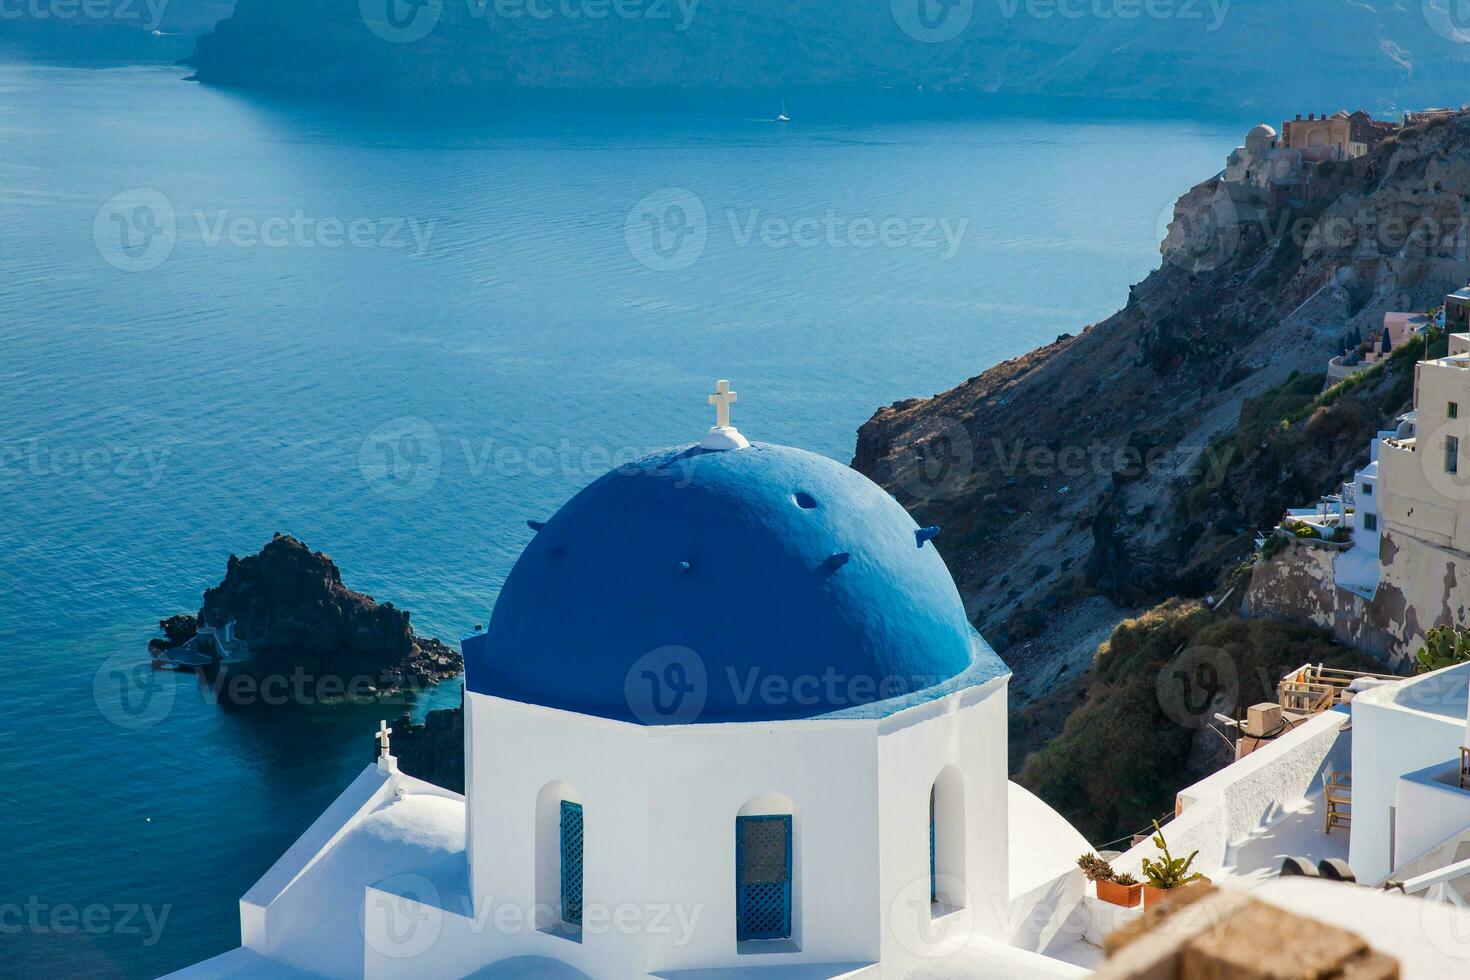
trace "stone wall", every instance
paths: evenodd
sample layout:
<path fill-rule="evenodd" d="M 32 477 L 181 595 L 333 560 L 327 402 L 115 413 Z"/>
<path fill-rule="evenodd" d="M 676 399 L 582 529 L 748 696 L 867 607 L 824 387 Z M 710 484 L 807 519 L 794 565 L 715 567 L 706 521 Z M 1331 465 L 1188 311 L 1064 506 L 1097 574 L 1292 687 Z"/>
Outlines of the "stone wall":
<path fill-rule="evenodd" d="M 1440 624 L 1470 625 L 1470 558 L 1385 528 L 1381 537 L 1380 556 L 1382 580 L 1372 601 L 1336 587 L 1332 564 L 1340 552 L 1292 540 L 1276 558 L 1256 564 L 1243 607 L 1245 614 L 1308 622 L 1327 628 L 1341 641 L 1373 655 L 1396 670 L 1408 669 L 1427 631 Z"/>

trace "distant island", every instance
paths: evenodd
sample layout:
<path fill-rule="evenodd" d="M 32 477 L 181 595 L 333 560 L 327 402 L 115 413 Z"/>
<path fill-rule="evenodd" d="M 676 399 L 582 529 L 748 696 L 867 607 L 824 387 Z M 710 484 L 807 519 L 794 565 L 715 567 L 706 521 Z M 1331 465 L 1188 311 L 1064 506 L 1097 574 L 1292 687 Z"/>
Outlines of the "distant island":
<path fill-rule="evenodd" d="M 614 4 L 574 0 L 239 0 L 234 13 L 202 37 L 189 60 L 202 82 L 238 86 L 366 92 L 579 92 L 560 106 L 579 109 L 601 92 L 707 92 L 712 106 L 722 93 L 764 93 L 773 118 L 785 96 L 799 120 L 804 93 L 838 90 L 919 97 L 997 93 L 1137 100 L 1230 107 L 1296 104 L 1327 112 L 1347 103 L 1383 114 L 1409 106 L 1459 104 L 1470 87 L 1470 49 L 1449 14 L 1432 5 L 1381 0 L 1309 0 L 1288 4 L 1185 0 L 1095 15 L 1090 7 L 1018 0 L 944 4 L 919 0 L 842 4 L 840 14 L 812 0 L 631 0 Z"/>
<path fill-rule="evenodd" d="M 265 699 L 231 695 L 238 691 L 263 692 L 266 678 L 292 678 L 294 684 L 309 685 L 309 697 L 316 698 L 416 689 L 460 675 L 464 665 L 459 651 L 433 638 L 418 636 L 412 628 L 410 613 L 346 587 L 333 560 L 291 536 L 277 533 L 256 556 L 229 557 L 224 580 L 206 591 L 198 615 L 175 615 L 159 622 L 164 636 L 149 643 L 156 665 L 179 664 L 221 668 L 224 678 L 211 680 L 223 699 L 231 703 Z M 176 652 L 188 648 L 194 657 L 182 657 Z M 241 685 L 235 679 L 243 677 L 255 682 Z M 201 631 L 209 642 L 199 643 Z"/>
<path fill-rule="evenodd" d="M 172 64 L 190 55 L 199 37 L 232 12 L 236 0 L 113 0 L 69 3 L 46 0 L 8 0 L 0 5 L 0 61 L 36 62 L 90 67 L 139 64 Z"/>

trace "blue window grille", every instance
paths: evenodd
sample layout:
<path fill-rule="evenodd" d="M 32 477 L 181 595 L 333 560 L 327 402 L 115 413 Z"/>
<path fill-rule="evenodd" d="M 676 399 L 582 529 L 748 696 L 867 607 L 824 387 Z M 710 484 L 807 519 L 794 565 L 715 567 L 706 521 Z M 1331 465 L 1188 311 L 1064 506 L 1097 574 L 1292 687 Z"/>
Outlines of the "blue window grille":
<path fill-rule="evenodd" d="M 789 939 L 792 931 L 792 820 L 790 815 L 737 817 L 737 937 L 739 941 Z"/>
<path fill-rule="evenodd" d="M 561 889 L 562 920 L 568 924 L 581 926 L 583 913 L 584 823 L 583 807 L 579 804 L 562 800 L 560 814 Z"/>
<path fill-rule="evenodd" d="M 938 903 L 937 859 L 936 836 L 936 790 L 932 787 L 929 799 L 929 865 L 930 899 L 931 903 Z"/>

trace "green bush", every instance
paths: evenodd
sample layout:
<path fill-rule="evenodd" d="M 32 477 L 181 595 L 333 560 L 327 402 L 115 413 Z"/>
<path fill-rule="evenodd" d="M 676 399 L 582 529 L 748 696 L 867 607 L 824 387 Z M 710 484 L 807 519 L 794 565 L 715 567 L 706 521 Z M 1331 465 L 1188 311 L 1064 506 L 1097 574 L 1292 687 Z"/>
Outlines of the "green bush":
<path fill-rule="evenodd" d="M 1314 526 L 1301 521 L 1289 520 L 1281 525 L 1290 533 L 1299 539 L 1320 539 L 1321 535 L 1318 529 Z"/>
<path fill-rule="evenodd" d="M 1260 557 L 1262 561 L 1269 561 L 1282 552 L 1287 547 L 1287 540 L 1279 535 L 1272 534 L 1267 540 L 1260 553 Z"/>
<path fill-rule="evenodd" d="M 1237 424 L 1236 445 L 1242 453 L 1248 454 L 1259 446 L 1269 429 L 1296 413 L 1312 407 L 1322 389 L 1326 374 L 1293 372 L 1284 383 L 1256 397 L 1244 399 Z"/>
<path fill-rule="evenodd" d="M 1071 713 L 1061 733 L 1027 759 L 1016 779 L 1069 819 L 1091 841 L 1107 841 L 1136 833 L 1156 816 L 1174 811 L 1175 794 L 1207 773 L 1191 770 L 1189 762 L 1196 732 L 1172 721 L 1158 699 L 1159 678 L 1182 650 L 1211 646 L 1228 656 L 1240 685 L 1239 706 L 1277 699 L 1276 684 L 1287 672 L 1307 662 L 1349 669 L 1383 672 L 1382 664 L 1339 643 L 1323 630 L 1274 620 L 1253 620 L 1221 616 L 1192 601 L 1173 599 L 1140 617 L 1122 622 L 1098 651 L 1086 699 Z"/>

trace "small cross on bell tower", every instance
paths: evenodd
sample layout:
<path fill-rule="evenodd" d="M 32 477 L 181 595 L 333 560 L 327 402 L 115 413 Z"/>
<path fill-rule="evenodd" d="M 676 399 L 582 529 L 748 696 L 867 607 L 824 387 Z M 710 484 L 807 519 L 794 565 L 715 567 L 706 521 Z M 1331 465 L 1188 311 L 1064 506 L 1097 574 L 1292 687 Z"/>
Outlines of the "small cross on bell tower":
<path fill-rule="evenodd" d="M 716 407 L 716 424 L 701 442 L 700 447 L 707 450 L 718 451 L 743 449 L 749 446 L 748 440 L 734 427 L 730 423 L 730 405 L 738 400 L 738 394 L 730 388 L 729 380 L 719 380 L 716 384 L 716 391 L 708 396 L 708 403 Z"/>
<path fill-rule="evenodd" d="M 390 737 L 394 730 L 388 727 L 385 720 L 380 720 L 380 727 L 376 734 L 378 745 L 378 755 L 377 762 L 380 770 L 388 772 L 396 771 L 396 760 L 391 754 Z"/>

